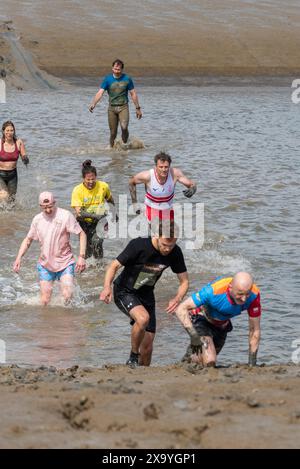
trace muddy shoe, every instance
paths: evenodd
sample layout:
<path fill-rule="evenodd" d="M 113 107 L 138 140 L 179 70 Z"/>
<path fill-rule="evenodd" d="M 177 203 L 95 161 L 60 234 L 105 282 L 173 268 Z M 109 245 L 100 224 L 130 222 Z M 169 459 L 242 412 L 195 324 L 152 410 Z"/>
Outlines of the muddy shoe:
<path fill-rule="evenodd" d="M 126 365 L 130 367 L 131 368 L 135 368 L 139 366 L 138 359 L 139 361 L 139 354 L 135 353 L 131 351 L 129 359 L 127 360 Z"/>

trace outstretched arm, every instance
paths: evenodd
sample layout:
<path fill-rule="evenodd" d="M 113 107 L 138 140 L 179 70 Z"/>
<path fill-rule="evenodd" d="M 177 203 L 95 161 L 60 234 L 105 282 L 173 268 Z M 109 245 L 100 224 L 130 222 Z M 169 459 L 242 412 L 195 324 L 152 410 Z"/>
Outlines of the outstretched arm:
<path fill-rule="evenodd" d="M 189 285 L 188 272 L 184 272 L 177 275 L 179 281 L 179 285 L 178 290 L 176 296 L 169 301 L 168 306 L 166 310 L 169 313 L 174 313 L 179 304 L 187 293 Z"/>
<path fill-rule="evenodd" d="M 29 159 L 27 155 L 26 156 L 26 151 L 24 143 L 21 139 L 18 139 L 17 143 L 18 149 L 19 149 L 21 158 L 23 163 L 27 166 L 29 162 Z"/>
<path fill-rule="evenodd" d="M 136 117 L 139 119 L 143 118 L 142 117 L 141 106 L 140 108 L 138 97 L 136 92 L 135 89 L 133 89 L 129 91 L 131 97 L 136 109 Z"/>
<path fill-rule="evenodd" d="M 129 183 L 129 189 L 131 197 L 132 203 L 132 204 L 136 204 L 137 200 L 136 187 L 137 184 L 141 184 L 142 182 L 146 187 L 150 180 L 150 171 L 143 171 L 130 178 Z"/>
<path fill-rule="evenodd" d="M 82 272 L 85 270 L 86 266 L 85 256 L 87 240 L 87 237 L 84 231 L 82 230 L 79 235 L 79 239 L 80 245 L 78 260 L 76 266 L 76 271 L 78 272 Z"/>
<path fill-rule="evenodd" d="M 115 208 L 111 209 L 112 213 L 114 216 L 115 217 L 115 221 L 118 222 L 119 218 L 116 208 L 114 199 L 113 198 L 112 194 L 110 194 L 110 196 L 107 200 L 107 202 L 113 206 Z"/>
<path fill-rule="evenodd" d="M 90 106 L 89 107 L 89 111 L 92 113 L 97 104 L 101 99 L 105 91 L 103 88 L 100 88 L 100 89 L 96 94 L 93 99 Z"/>
<path fill-rule="evenodd" d="M 191 339 L 191 345 L 194 347 L 198 347 L 203 344 L 201 338 L 194 327 L 190 318 L 189 311 L 196 308 L 196 306 L 191 296 L 179 305 L 176 311 L 176 315 L 189 335 Z"/>
<path fill-rule="evenodd" d="M 254 366 L 256 365 L 257 355 L 260 339 L 261 334 L 260 321 L 260 317 L 249 317 L 249 358 L 248 362 L 249 366 Z"/>
<path fill-rule="evenodd" d="M 115 260 L 111 262 L 106 271 L 104 282 L 103 289 L 100 295 L 100 300 L 105 302 L 106 303 L 110 303 L 112 299 L 112 289 L 111 285 L 114 279 L 117 272 L 122 266 L 122 265 L 119 261 L 115 259 Z"/>
<path fill-rule="evenodd" d="M 184 195 L 189 198 L 196 192 L 197 188 L 196 184 L 190 179 L 185 176 L 183 172 L 179 169 L 174 167 L 173 172 L 174 170 L 174 175 L 175 181 L 177 181 L 187 187 L 187 190 L 183 191 Z"/>
<path fill-rule="evenodd" d="M 17 257 L 13 265 L 13 269 L 17 274 L 20 270 L 21 264 L 21 259 L 27 251 L 29 248 L 32 242 L 32 239 L 27 237 L 22 241 Z"/>

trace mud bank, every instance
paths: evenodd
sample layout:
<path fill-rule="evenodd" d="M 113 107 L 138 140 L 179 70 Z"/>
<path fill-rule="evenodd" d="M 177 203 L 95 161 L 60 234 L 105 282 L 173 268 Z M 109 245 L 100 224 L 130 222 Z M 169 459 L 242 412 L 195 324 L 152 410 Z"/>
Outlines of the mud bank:
<path fill-rule="evenodd" d="M 118 56 L 125 61 L 128 71 L 136 77 L 167 77 L 176 83 L 181 76 L 297 76 L 300 72 L 300 38 L 299 34 L 300 16 L 297 2 L 290 0 L 283 2 L 275 0 L 262 2 L 233 0 L 227 2 L 204 0 L 201 4 L 196 0 L 181 3 L 170 0 L 163 2 L 141 2 L 130 0 L 125 5 L 104 0 L 100 4 L 94 0 L 87 0 L 83 2 L 66 2 L 61 0 L 25 2 L 13 0 L 2 6 L 0 20 L 2 24 L 14 29 L 24 50 L 32 56 L 37 67 L 50 74 L 60 77 L 93 77 L 97 80 L 110 69 L 112 60 Z M 0 36 L 0 55 L 5 58 L 5 49 L 7 45 Z M 7 67 L 8 76 L 14 71 Z M 15 75 L 22 75 L 22 71 L 15 71 Z M 12 52 L 11 62 L 16 58 Z"/>
<path fill-rule="evenodd" d="M 185 368 L 178 365 L 131 370 L 124 366 L 108 366 L 101 369 L 80 368 L 74 367 L 64 370 L 42 367 L 38 369 L 27 369 L 14 366 L 0 367 L 1 411 L 0 448 L 231 448 L 298 448 L 300 435 L 300 408 L 299 404 L 300 382 L 300 368 L 292 365 L 264 366 L 251 369 L 238 365 L 227 368 L 209 369 Z"/>
<path fill-rule="evenodd" d="M 6 83 L 9 87 L 19 89 L 17 90 L 30 89 L 55 90 L 64 85 L 63 81 L 38 68 L 36 64 L 33 56 L 28 50 L 24 48 L 21 41 L 21 37 L 14 28 L 12 21 L 0 22 L 0 76 Z"/>

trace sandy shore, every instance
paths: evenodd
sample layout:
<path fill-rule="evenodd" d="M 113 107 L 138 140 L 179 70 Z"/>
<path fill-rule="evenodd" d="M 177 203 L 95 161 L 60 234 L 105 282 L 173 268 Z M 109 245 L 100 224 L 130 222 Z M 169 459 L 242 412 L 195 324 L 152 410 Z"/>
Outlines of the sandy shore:
<path fill-rule="evenodd" d="M 175 83 L 178 77 L 207 75 L 222 76 L 274 76 L 282 75 L 297 76 L 300 72 L 300 12 L 296 2 L 291 0 L 284 2 L 276 0 L 262 2 L 203 0 L 200 9 L 198 0 L 180 3 L 169 0 L 160 3 L 130 0 L 125 5 L 103 0 L 100 5 L 94 0 L 82 2 L 65 2 L 61 0 L 25 2 L 14 0 L 1 5 L 0 28 L 0 69 L 5 71 L 8 81 L 13 74 L 22 75 L 14 53 L 2 33 L 9 27 L 15 32 L 25 50 L 30 52 L 35 62 L 42 70 L 59 77 L 95 77 L 95 84 L 103 74 L 110 70 L 112 59 L 120 56 L 127 65 L 127 71 L 137 77 L 157 76 L 173 78 Z"/>
<path fill-rule="evenodd" d="M 215 448 L 298 448 L 300 439 L 300 371 L 298 366 L 267 366 L 250 369 L 246 366 L 235 366 L 217 369 L 203 369 L 185 368 L 178 366 L 143 368 L 131 370 L 123 366 L 107 366 L 103 369 L 71 368 L 63 371 L 53 368 L 25 369 L 14 366 L 0 367 L 1 411 L 0 448 Z"/>

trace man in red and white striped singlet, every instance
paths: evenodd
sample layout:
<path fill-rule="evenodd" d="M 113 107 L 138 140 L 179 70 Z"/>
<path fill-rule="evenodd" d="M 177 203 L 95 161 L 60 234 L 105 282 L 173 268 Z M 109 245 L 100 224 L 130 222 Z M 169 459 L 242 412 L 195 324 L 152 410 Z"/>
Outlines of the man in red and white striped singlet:
<path fill-rule="evenodd" d="M 171 168 L 171 156 L 163 152 L 161 152 L 154 157 L 155 167 L 149 170 L 141 172 L 130 178 L 129 187 L 133 205 L 137 203 L 136 188 L 136 184 L 144 184 L 146 189 L 145 199 L 146 213 L 146 217 L 150 223 L 156 216 L 160 219 L 174 219 L 173 201 L 176 182 L 183 184 L 187 189 L 183 191 L 184 195 L 189 198 L 196 192 L 197 188 L 196 184 L 185 176 L 181 170 L 177 168 Z M 140 209 L 136 209 L 136 214 L 140 213 Z"/>

